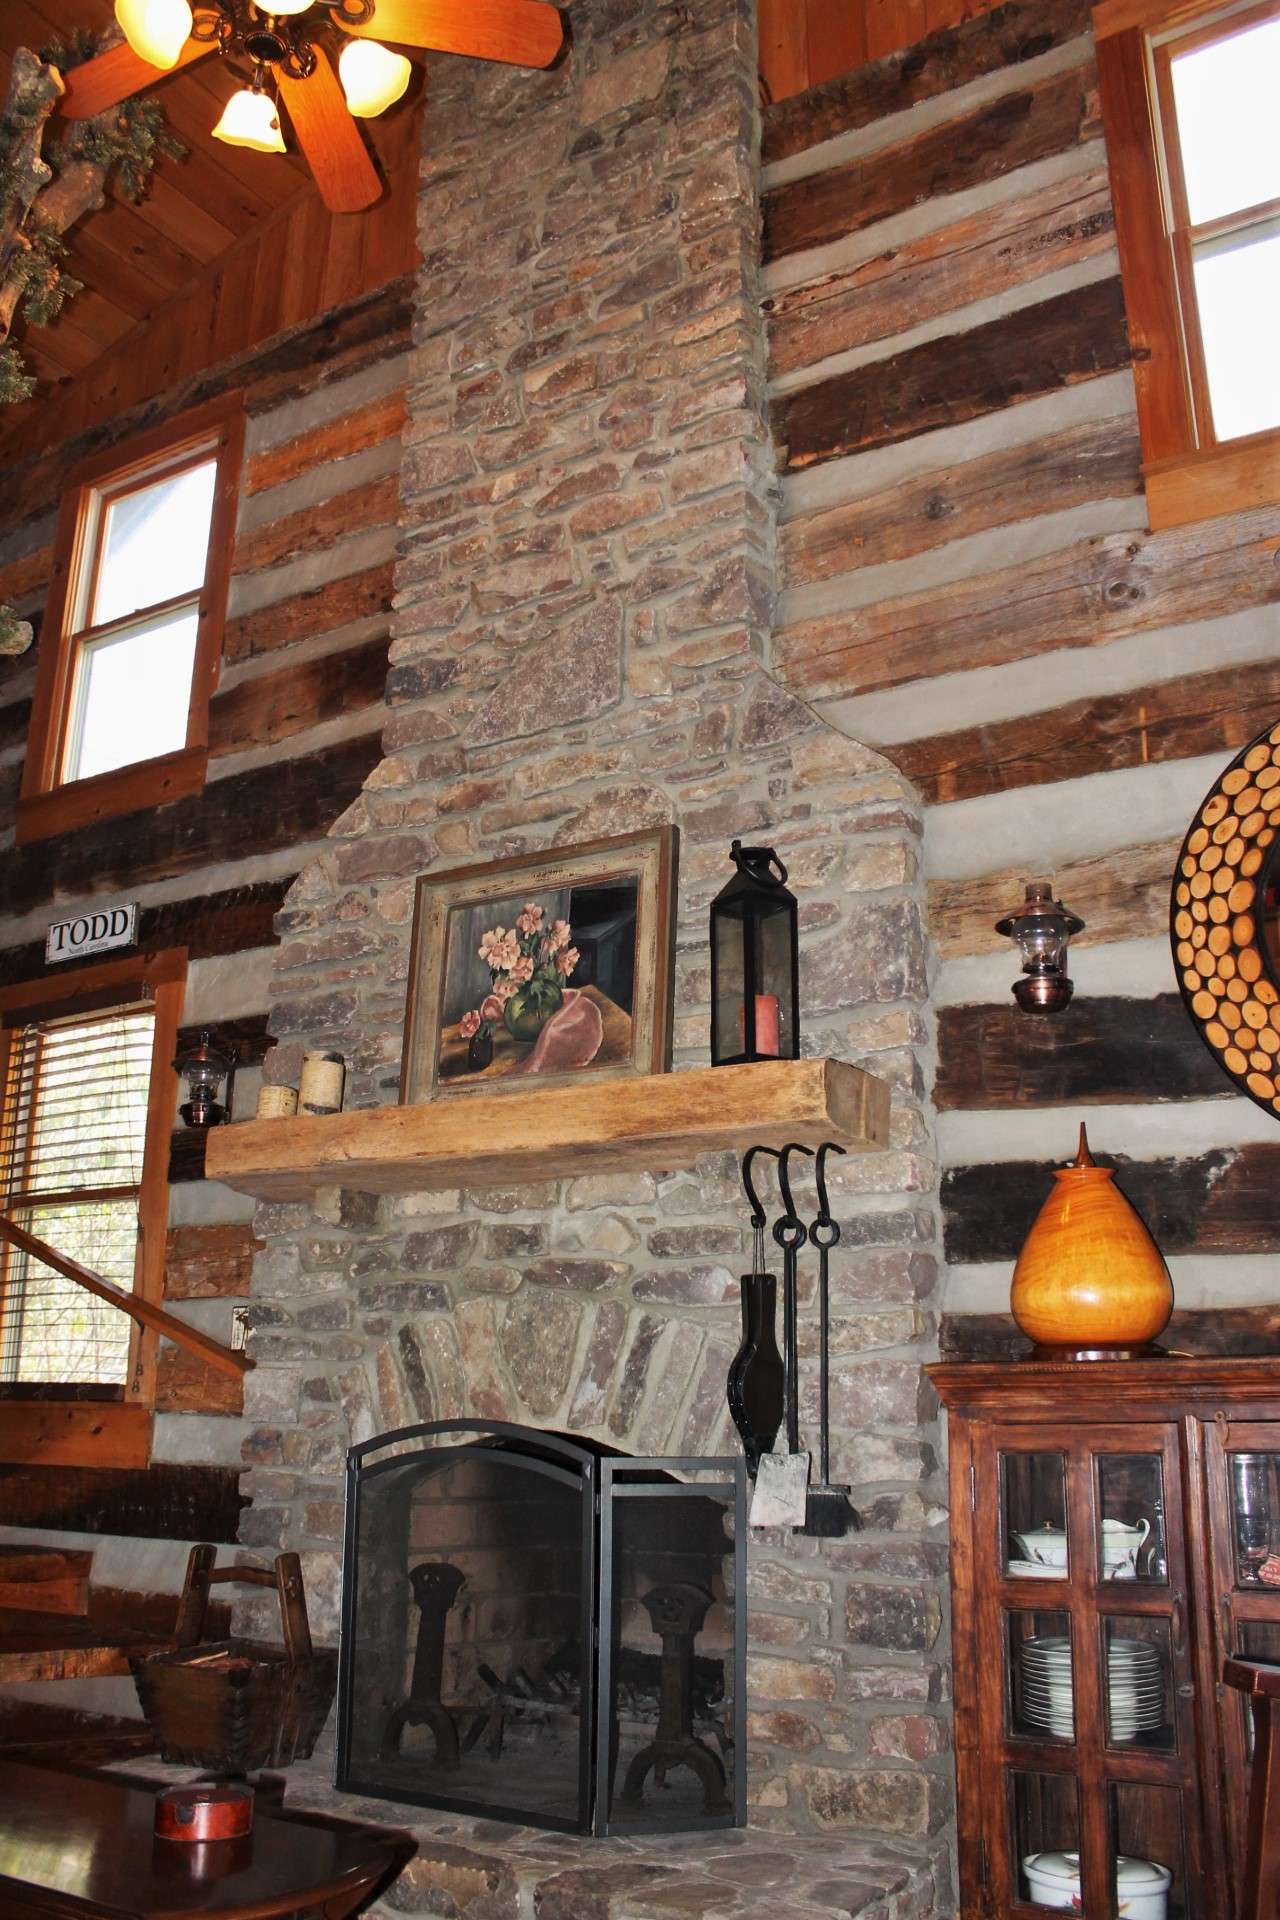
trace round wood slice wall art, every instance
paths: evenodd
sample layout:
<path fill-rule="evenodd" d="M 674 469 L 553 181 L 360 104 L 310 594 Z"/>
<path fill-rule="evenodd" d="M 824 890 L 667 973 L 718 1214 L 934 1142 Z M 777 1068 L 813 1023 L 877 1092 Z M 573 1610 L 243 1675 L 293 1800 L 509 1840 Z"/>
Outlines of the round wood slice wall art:
<path fill-rule="evenodd" d="M 1280 1114 L 1280 914 L 1277 827 L 1280 823 L 1280 727 L 1278 723 L 1243 750 L 1213 786 L 1198 810 L 1180 852 L 1171 896 L 1171 936 L 1175 969 L 1187 1008 L 1202 1038 L 1238 1086 L 1271 1113 Z"/>

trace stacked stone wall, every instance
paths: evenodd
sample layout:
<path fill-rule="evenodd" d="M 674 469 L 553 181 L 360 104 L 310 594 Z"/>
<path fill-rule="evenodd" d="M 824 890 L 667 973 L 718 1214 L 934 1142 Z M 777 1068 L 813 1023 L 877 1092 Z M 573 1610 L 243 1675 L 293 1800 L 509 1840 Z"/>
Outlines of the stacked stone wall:
<path fill-rule="evenodd" d="M 754 23 L 737 0 L 595 0 L 574 8 L 571 56 L 545 76 L 444 61 L 432 72 L 419 214 L 423 257 L 404 443 L 394 632 L 382 761 L 287 900 L 274 983 L 275 1076 L 290 1077 L 302 1044 L 335 1043 L 350 1060 L 349 1105 L 396 1100 L 415 878 L 421 873 L 674 821 L 681 830 L 675 1067 L 706 1063 L 709 1022 L 708 902 L 726 877 L 732 836 L 776 843 L 801 903 L 804 1050 L 865 1063 L 894 1090 L 890 1147 L 840 1162 L 831 1182 L 844 1235 L 833 1275 L 834 1475 L 852 1486 L 867 1529 L 841 1543 L 765 1534 L 750 1547 L 750 1796 L 756 1821 L 936 1846 L 950 1815 L 943 1491 L 936 1410 L 920 1367 L 935 1349 L 937 1187 L 927 1094 L 931 1047 L 916 798 L 890 764 L 818 719 L 770 675 L 774 495 L 758 274 Z M 724 1391 L 748 1249 L 737 1165 L 726 1155 L 695 1168 L 380 1199 L 335 1191 L 309 1207 L 261 1207 L 246 1448 L 246 1545 L 302 1547 L 321 1631 L 335 1632 L 344 1449 L 381 1429 L 465 1414 L 526 1422 L 649 1454 L 730 1451 Z M 812 1276 L 806 1276 L 806 1427 L 813 1432 Z"/>

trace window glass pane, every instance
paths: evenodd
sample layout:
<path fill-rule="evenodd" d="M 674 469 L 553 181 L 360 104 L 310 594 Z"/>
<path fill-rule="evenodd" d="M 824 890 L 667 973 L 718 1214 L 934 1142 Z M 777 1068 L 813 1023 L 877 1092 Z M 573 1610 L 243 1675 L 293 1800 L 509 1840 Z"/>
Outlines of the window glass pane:
<path fill-rule="evenodd" d="M 1065 1457 L 1059 1453 L 1007 1452 L 999 1457 L 1003 1494 L 1003 1535 L 1004 1571 L 1008 1577 L 1066 1580 L 1069 1574 L 1065 1497 Z"/>
<path fill-rule="evenodd" d="M 1005 1776 L 1009 1784 L 1011 1835 L 1017 1897 L 1040 1907 L 1080 1910 L 1080 1833 L 1077 1783 L 1074 1774 L 1051 1774 L 1012 1770 Z"/>
<path fill-rule="evenodd" d="M 1184 1862 L 1182 1797 L 1177 1788 L 1153 1784 L 1119 1783 L 1109 1786 L 1112 1867 L 1119 1914 L 1182 1920 L 1188 1909 Z"/>
<path fill-rule="evenodd" d="M 95 1019 L 74 1020 L 23 1030 L 0 1141 L 4 1154 L 7 1195 L 35 1197 L 80 1189 L 137 1185 L 142 1177 L 154 1016 L 149 1008 Z"/>
<path fill-rule="evenodd" d="M 1044 1740 L 1071 1742 L 1075 1740 L 1074 1688 L 1070 1615 L 1062 1612 L 1019 1610 L 1007 1614 L 1007 1638 L 1009 1667 L 1007 1696 L 1009 1733 Z"/>
<path fill-rule="evenodd" d="M 173 614 L 158 622 L 85 644 L 81 650 L 64 779 L 84 778 L 180 749 L 185 745 L 198 621 L 197 611 L 193 608 Z"/>
<path fill-rule="evenodd" d="M 1162 1464 L 1159 1455 L 1121 1454 L 1096 1457 L 1099 1533 L 1096 1542 L 1098 1577 L 1106 1580 L 1166 1583 L 1167 1559 L 1164 1531 Z"/>
<path fill-rule="evenodd" d="M 1228 1454 L 1230 1495 L 1236 1584 L 1245 1587 L 1280 1589 L 1280 1453 L 1232 1452 Z"/>
<path fill-rule="evenodd" d="M 97 626 L 201 587 L 205 573 L 217 462 L 211 460 L 118 497 L 105 507 L 99 574 L 88 624 Z"/>
<path fill-rule="evenodd" d="M 1169 1621 L 1163 1617 L 1108 1615 L 1104 1624 L 1107 1684 L 1107 1714 L 1108 1742 L 1115 1746 L 1134 1746 L 1141 1749 L 1170 1750 L 1177 1744 L 1173 1717 L 1172 1668 Z"/>
<path fill-rule="evenodd" d="M 1215 433 L 1221 441 L 1280 425 L 1280 355 L 1277 351 L 1277 316 L 1280 312 L 1280 226 L 1256 230 L 1257 238 L 1242 237 L 1198 248 L 1193 266 Z"/>
<path fill-rule="evenodd" d="M 1280 196 L 1280 141 L 1276 138 L 1275 103 L 1280 96 L 1280 20 L 1269 20 L 1212 44 L 1172 58 L 1170 65 L 1190 217 L 1195 225 Z"/>
<path fill-rule="evenodd" d="M 131 1325 L 128 1316 L 36 1260 L 14 1253 L 10 1260 L 0 1316 L 0 1380 L 19 1383 L 122 1384 L 126 1379 Z M 17 1219 L 31 1233 L 131 1292 L 137 1239 L 137 1205 L 133 1198 L 29 1209 Z"/>

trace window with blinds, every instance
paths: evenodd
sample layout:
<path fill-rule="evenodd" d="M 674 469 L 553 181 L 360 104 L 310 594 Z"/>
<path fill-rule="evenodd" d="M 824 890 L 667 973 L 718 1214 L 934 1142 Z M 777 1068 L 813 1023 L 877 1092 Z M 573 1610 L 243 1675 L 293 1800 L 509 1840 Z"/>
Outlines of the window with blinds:
<path fill-rule="evenodd" d="M 154 1007 L 147 1004 L 33 1022 L 11 1032 L 0 1122 L 0 1207 L 17 1225 L 122 1287 L 133 1290 L 153 1045 Z M 121 1385 L 126 1381 L 131 1333 L 130 1318 L 31 1257 L 8 1247 L 0 1249 L 0 1385 Z"/>

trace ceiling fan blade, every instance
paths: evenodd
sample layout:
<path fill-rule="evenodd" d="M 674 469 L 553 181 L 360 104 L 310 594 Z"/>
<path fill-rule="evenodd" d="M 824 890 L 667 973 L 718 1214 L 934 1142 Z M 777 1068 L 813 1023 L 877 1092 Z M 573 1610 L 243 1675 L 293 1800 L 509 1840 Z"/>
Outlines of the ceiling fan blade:
<path fill-rule="evenodd" d="M 375 0 L 373 16 L 366 22 L 353 26 L 336 11 L 333 17 L 339 25 L 355 35 L 529 67 L 547 67 L 554 61 L 565 41 L 564 23 L 557 9 L 543 0 Z"/>
<path fill-rule="evenodd" d="M 382 195 L 382 184 L 348 108 L 343 90 L 325 54 L 316 48 L 317 66 L 306 80 L 293 80 L 281 70 L 279 74 L 280 95 L 326 206 L 333 212 L 356 212 L 372 204 Z"/>
<path fill-rule="evenodd" d="M 216 50 L 216 44 L 188 38 L 173 69 L 161 69 L 140 58 L 125 41 L 71 69 L 65 76 L 66 89 L 57 109 L 64 117 L 74 119 L 90 118 L 197 60 L 204 58 Z"/>

